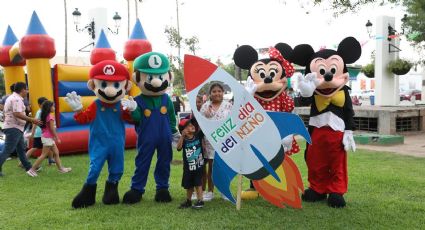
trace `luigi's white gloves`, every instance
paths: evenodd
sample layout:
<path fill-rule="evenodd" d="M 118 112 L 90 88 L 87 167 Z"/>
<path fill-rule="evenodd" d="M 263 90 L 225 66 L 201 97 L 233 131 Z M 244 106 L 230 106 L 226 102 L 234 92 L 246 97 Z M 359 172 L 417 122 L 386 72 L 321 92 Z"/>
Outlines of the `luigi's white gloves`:
<path fill-rule="evenodd" d="M 286 137 L 282 139 L 282 144 L 284 148 L 285 153 L 286 152 L 291 150 L 292 148 L 293 139 L 293 135 L 290 135 L 286 136 Z"/>
<path fill-rule="evenodd" d="M 309 73 L 304 77 L 300 74 L 298 74 L 298 88 L 302 97 L 311 97 L 313 94 L 316 88 L 320 83 L 320 81 L 317 77 L 317 75 L 314 71 L 313 73 Z"/>
<path fill-rule="evenodd" d="M 177 144 L 181 136 L 182 135 L 178 132 L 174 133 L 172 135 L 172 146 L 176 148 L 177 146 Z"/>
<path fill-rule="evenodd" d="M 75 91 L 70 92 L 72 93 L 67 93 L 66 95 L 65 102 L 71 107 L 73 111 L 79 111 L 83 109 L 83 106 L 81 102 L 81 96 L 77 95 Z"/>
<path fill-rule="evenodd" d="M 343 141 L 344 149 L 347 151 L 352 150 L 354 153 L 356 150 L 356 145 L 353 136 L 353 131 L 351 130 L 345 130 L 344 133 L 343 137 Z"/>
<path fill-rule="evenodd" d="M 134 101 L 133 97 L 129 96 L 129 98 L 128 99 L 124 98 L 121 101 L 121 105 L 123 106 L 123 110 L 134 111 L 137 109 L 137 102 Z"/>
<path fill-rule="evenodd" d="M 257 86 L 251 77 L 248 77 L 245 84 L 245 89 L 252 95 L 254 95 L 257 89 Z"/>

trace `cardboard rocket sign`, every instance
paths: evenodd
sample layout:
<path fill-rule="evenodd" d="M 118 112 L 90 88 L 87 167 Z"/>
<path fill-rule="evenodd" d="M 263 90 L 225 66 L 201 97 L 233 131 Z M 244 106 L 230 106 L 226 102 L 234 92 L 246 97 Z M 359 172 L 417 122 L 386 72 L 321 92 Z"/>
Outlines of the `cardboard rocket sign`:
<path fill-rule="evenodd" d="M 229 189 L 231 181 L 236 174 L 241 174 L 252 180 L 256 188 L 265 199 L 277 206 L 284 207 L 283 202 L 295 208 L 301 208 L 301 201 L 298 193 L 303 190 L 301 177 L 297 168 L 290 158 L 285 156 L 281 140 L 289 134 L 300 134 L 310 143 L 310 137 L 301 119 L 296 114 L 277 112 L 267 112 L 262 107 L 231 75 L 215 65 L 196 56 L 186 55 L 185 60 L 184 72 L 186 87 L 191 105 L 195 105 L 199 90 L 206 84 L 212 81 L 220 81 L 229 86 L 233 92 L 234 100 L 230 115 L 222 120 L 211 120 L 205 117 L 195 109 L 194 114 L 204 134 L 216 151 L 214 160 L 213 173 L 213 181 L 216 186 L 231 202 L 236 203 Z"/>

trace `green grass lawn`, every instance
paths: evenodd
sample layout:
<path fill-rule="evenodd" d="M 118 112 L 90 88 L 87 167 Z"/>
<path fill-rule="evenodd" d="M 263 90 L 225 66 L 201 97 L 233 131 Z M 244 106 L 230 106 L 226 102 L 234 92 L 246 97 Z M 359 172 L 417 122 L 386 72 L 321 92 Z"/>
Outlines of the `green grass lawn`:
<path fill-rule="evenodd" d="M 349 154 L 349 191 L 345 196 L 348 206 L 343 209 L 335 209 L 327 207 L 326 202 L 314 203 L 303 203 L 303 209 L 299 210 L 288 208 L 280 209 L 261 199 L 243 202 L 241 210 L 237 212 L 234 205 L 219 198 L 207 203 L 202 210 L 181 210 L 176 207 L 184 200 L 185 190 L 180 187 L 182 170 L 182 165 L 172 165 L 170 186 L 173 202 L 166 204 L 159 204 L 153 201 L 155 190 L 152 166 L 145 194 L 141 203 L 132 206 L 124 205 L 106 206 L 101 203 L 107 171 L 105 166 L 98 183 L 97 203 L 90 208 L 77 210 L 71 209 L 71 201 L 81 188 L 87 174 L 88 162 L 87 155 L 66 156 L 62 158 L 64 165 L 72 167 L 73 171 L 68 174 L 59 174 L 54 166 L 43 165 L 43 170 L 37 178 L 31 178 L 18 168 L 16 159 L 6 162 L 2 171 L 7 175 L 0 179 L 0 229 L 204 229 L 288 229 L 292 228 L 301 229 L 399 229 L 423 229 L 425 225 L 425 158 L 407 157 L 373 151 L 360 151 Z M 128 190 L 134 170 L 135 150 L 127 150 L 125 160 L 125 171 L 119 187 L 121 197 Z M 300 168 L 305 186 L 307 186 L 306 168 L 302 153 L 292 157 Z M 181 153 L 175 152 L 175 159 L 181 159 Z M 248 181 L 244 179 L 244 188 L 248 187 Z M 234 183 L 232 191 L 237 191 Z M 220 197 L 216 191 L 216 197 Z"/>

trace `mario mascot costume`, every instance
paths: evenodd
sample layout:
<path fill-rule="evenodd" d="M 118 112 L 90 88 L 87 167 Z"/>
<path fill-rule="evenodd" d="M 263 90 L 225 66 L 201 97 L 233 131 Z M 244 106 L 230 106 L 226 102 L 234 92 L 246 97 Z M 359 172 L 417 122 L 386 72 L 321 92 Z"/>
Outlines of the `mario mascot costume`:
<path fill-rule="evenodd" d="M 74 92 L 68 93 L 65 100 L 75 112 L 74 118 L 78 123 L 83 124 L 90 123 L 89 144 L 88 148 L 89 150 L 90 163 L 88 176 L 82 189 L 78 195 L 73 199 L 72 208 L 82 208 L 90 206 L 95 203 L 97 180 L 104 164 L 107 160 L 109 175 L 105 187 L 104 195 L 102 200 L 104 204 L 119 204 L 118 184 L 123 174 L 124 166 L 125 126 L 125 120 L 131 120 L 130 114 L 122 109 L 120 101 L 131 87 L 129 74 L 125 66 L 115 61 L 107 60 L 98 63 L 92 67 L 89 74 L 90 78 L 87 84 L 89 89 L 94 92 L 97 98 L 87 109 L 83 110 L 83 106 L 81 102 L 81 97 Z"/>
<path fill-rule="evenodd" d="M 168 190 L 169 186 L 170 166 L 172 158 L 172 138 L 174 143 L 178 139 L 180 135 L 177 130 L 173 104 L 169 96 L 165 93 L 171 80 L 171 75 L 169 71 L 169 62 L 166 56 L 160 53 L 154 52 L 150 52 L 137 57 L 134 62 L 134 70 L 133 79 L 141 90 L 142 93 L 135 98 L 123 99 L 122 106 L 132 112 L 131 115 L 133 120 L 136 124 L 138 154 L 135 160 L 136 167 L 134 175 L 132 178 L 131 189 L 123 196 L 123 203 L 132 204 L 140 202 L 141 198 L 144 193 L 150 166 L 154 152 L 157 151 L 157 161 L 154 173 L 154 177 L 156 182 L 156 190 L 155 201 L 160 202 L 171 202 L 172 198 Z"/>
<path fill-rule="evenodd" d="M 247 82 L 245 87 L 247 91 L 251 93 L 266 111 L 283 112 L 291 112 L 294 108 L 294 102 L 292 98 L 287 95 L 286 91 L 288 84 L 288 79 L 293 75 L 294 71 L 290 58 L 293 50 L 287 43 L 279 43 L 269 49 L 268 58 L 258 60 L 258 55 L 256 50 L 252 47 L 248 45 L 244 45 L 237 48 L 233 57 L 236 65 L 242 69 L 248 70 L 248 75 Z M 282 139 L 282 144 L 285 149 L 285 155 L 291 155 L 299 152 L 299 147 L 292 134 Z M 251 180 L 249 189 L 242 192 L 242 199 L 253 199 L 258 197 L 258 193 L 255 189 Z"/>
<path fill-rule="evenodd" d="M 347 83 L 349 76 L 346 65 L 353 63 L 361 57 L 361 45 L 354 37 L 347 37 L 341 41 L 337 50 L 323 49 L 317 52 L 308 44 L 297 45 L 294 49 L 293 62 L 301 66 L 305 66 L 305 77 L 299 76 L 298 87 L 304 100 L 303 104 L 311 104 L 309 124 L 309 131 L 312 138 L 312 144 L 307 146 L 305 158 L 307 163 L 309 187 L 303 194 L 302 199 L 308 202 L 313 202 L 326 199 L 329 207 L 340 208 L 345 207 L 346 203 L 343 196 L 347 191 L 348 183 L 347 160 L 347 150 L 355 150 L 355 143 L 353 138 L 354 118 L 354 113 Z"/>

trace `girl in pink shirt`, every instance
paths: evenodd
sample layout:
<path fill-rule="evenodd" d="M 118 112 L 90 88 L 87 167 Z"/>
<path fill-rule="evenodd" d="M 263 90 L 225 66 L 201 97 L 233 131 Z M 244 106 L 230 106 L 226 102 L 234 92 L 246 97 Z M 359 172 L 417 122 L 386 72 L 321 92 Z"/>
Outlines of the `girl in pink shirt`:
<path fill-rule="evenodd" d="M 55 109 L 54 105 L 52 101 L 46 100 L 48 101 L 43 102 L 41 110 L 41 120 L 43 124 L 41 126 L 42 132 L 42 136 L 41 138 L 43 145 L 42 153 L 38 158 L 31 169 L 35 172 L 37 168 L 41 163 L 48 155 L 49 151 L 53 152 L 54 160 L 55 158 L 57 169 L 58 167 L 59 172 L 64 173 L 70 172 L 72 168 L 66 168 L 61 165 L 61 161 L 59 157 L 59 151 L 57 147 L 55 142 L 60 143 L 62 141 L 58 138 L 56 130 L 54 116 Z"/>

